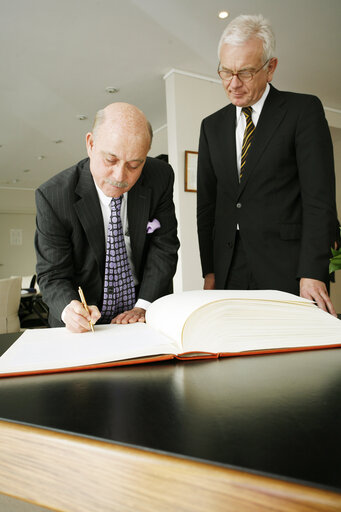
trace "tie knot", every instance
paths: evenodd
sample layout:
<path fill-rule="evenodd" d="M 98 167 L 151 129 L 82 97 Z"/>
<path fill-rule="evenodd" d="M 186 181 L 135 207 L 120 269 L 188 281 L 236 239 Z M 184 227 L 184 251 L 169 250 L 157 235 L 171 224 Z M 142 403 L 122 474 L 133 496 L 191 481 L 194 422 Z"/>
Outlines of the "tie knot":
<path fill-rule="evenodd" d="M 244 107 L 242 108 L 242 112 L 243 112 L 246 118 L 252 118 L 252 107 L 250 106 L 246 107 Z"/>
<path fill-rule="evenodd" d="M 120 213 L 120 211 L 122 200 L 122 196 L 120 196 L 116 198 L 112 198 L 111 203 L 111 211 L 114 208 L 117 213 Z"/>

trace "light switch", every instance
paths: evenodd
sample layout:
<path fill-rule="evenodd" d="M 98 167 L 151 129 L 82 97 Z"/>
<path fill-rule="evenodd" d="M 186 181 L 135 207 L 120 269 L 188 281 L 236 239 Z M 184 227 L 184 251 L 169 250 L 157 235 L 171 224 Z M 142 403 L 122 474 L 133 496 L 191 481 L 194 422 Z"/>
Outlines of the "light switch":
<path fill-rule="evenodd" d="M 23 230 L 21 229 L 10 229 L 10 245 L 22 245 L 22 238 Z"/>

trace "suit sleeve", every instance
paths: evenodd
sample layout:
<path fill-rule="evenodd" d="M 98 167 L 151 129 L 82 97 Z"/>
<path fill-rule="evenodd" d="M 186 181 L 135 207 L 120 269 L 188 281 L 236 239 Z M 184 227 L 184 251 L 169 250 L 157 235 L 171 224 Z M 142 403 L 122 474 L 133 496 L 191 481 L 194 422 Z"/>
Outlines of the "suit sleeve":
<path fill-rule="evenodd" d="M 68 231 L 68 227 L 62 223 L 55 210 L 46 196 L 39 188 L 36 192 L 36 206 L 37 210 L 36 223 L 35 245 L 37 260 L 37 272 L 39 281 L 39 285 L 45 301 L 49 308 L 50 316 L 58 320 L 61 318 L 61 314 L 65 306 L 73 299 L 79 299 L 72 283 L 74 274 L 74 269 L 72 257 L 72 248 Z"/>
<path fill-rule="evenodd" d="M 214 272 L 213 253 L 214 223 L 215 221 L 216 193 L 217 182 L 213 167 L 211 162 L 209 146 L 205 130 L 205 121 L 202 121 L 199 145 L 197 183 L 197 224 L 200 254 L 203 278 L 208 273 Z"/>
<path fill-rule="evenodd" d="M 296 134 L 296 156 L 299 175 L 302 205 L 302 234 L 300 256 L 297 277 L 312 278 L 327 282 L 329 278 L 328 272 L 329 260 L 331 256 L 331 247 L 335 238 L 335 226 L 337 217 L 335 199 L 335 179 L 332 141 L 322 105 L 318 98 L 310 96 L 298 120 Z"/>
<path fill-rule="evenodd" d="M 153 192 L 157 196 L 150 220 L 157 219 L 160 223 L 160 228 L 156 230 L 151 234 L 146 234 L 147 240 L 147 248 L 144 260 L 141 266 L 142 276 L 140 280 L 139 294 L 139 298 L 146 300 L 151 302 L 162 296 L 172 292 L 172 280 L 176 270 L 178 256 L 177 254 L 180 244 L 177 235 L 177 222 L 175 214 L 175 208 L 173 200 L 174 173 L 171 167 L 167 165 L 167 172 L 163 174 L 162 179 L 160 173 L 154 183 L 158 181 L 157 190 Z"/>

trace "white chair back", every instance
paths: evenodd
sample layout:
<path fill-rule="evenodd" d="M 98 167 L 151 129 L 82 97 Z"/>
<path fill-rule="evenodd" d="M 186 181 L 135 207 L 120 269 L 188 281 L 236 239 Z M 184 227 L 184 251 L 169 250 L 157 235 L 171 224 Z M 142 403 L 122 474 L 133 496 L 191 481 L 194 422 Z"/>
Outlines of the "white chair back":
<path fill-rule="evenodd" d="M 12 277 L 10 278 L 0 279 L 0 333 L 20 332 L 20 327 L 19 310 L 21 295 L 21 277 Z"/>

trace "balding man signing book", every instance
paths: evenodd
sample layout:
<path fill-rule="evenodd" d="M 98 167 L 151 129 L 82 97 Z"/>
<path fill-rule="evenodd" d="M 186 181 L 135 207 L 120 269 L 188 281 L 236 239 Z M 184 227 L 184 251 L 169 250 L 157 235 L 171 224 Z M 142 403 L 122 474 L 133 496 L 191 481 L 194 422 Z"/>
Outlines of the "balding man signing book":
<path fill-rule="evenodd" d="M 145 116 L 137 107 L 124 103 L 113 103 L 97 113 L 92 132 L 85 135 L 88 158 L 58 174 L 39 187 L 36 192 L 37 222 L 35 241 L 38 281 L 43 298 L 49 309 L 49 323 L 51 327 L 64 326 L 74 332 L 86 332 L 95 323 L 125 323 L 144 322 L 146 309 L 150 303 L 172 290 L 172 281 L 176 268 L 179 244 L 173 197 L 174 173 L 169 164 L 146 156 L 151 146 L 152 130 Z M 78 287 L 81 287 L 88 306 L 89 313 L 79 299 Z"/>

